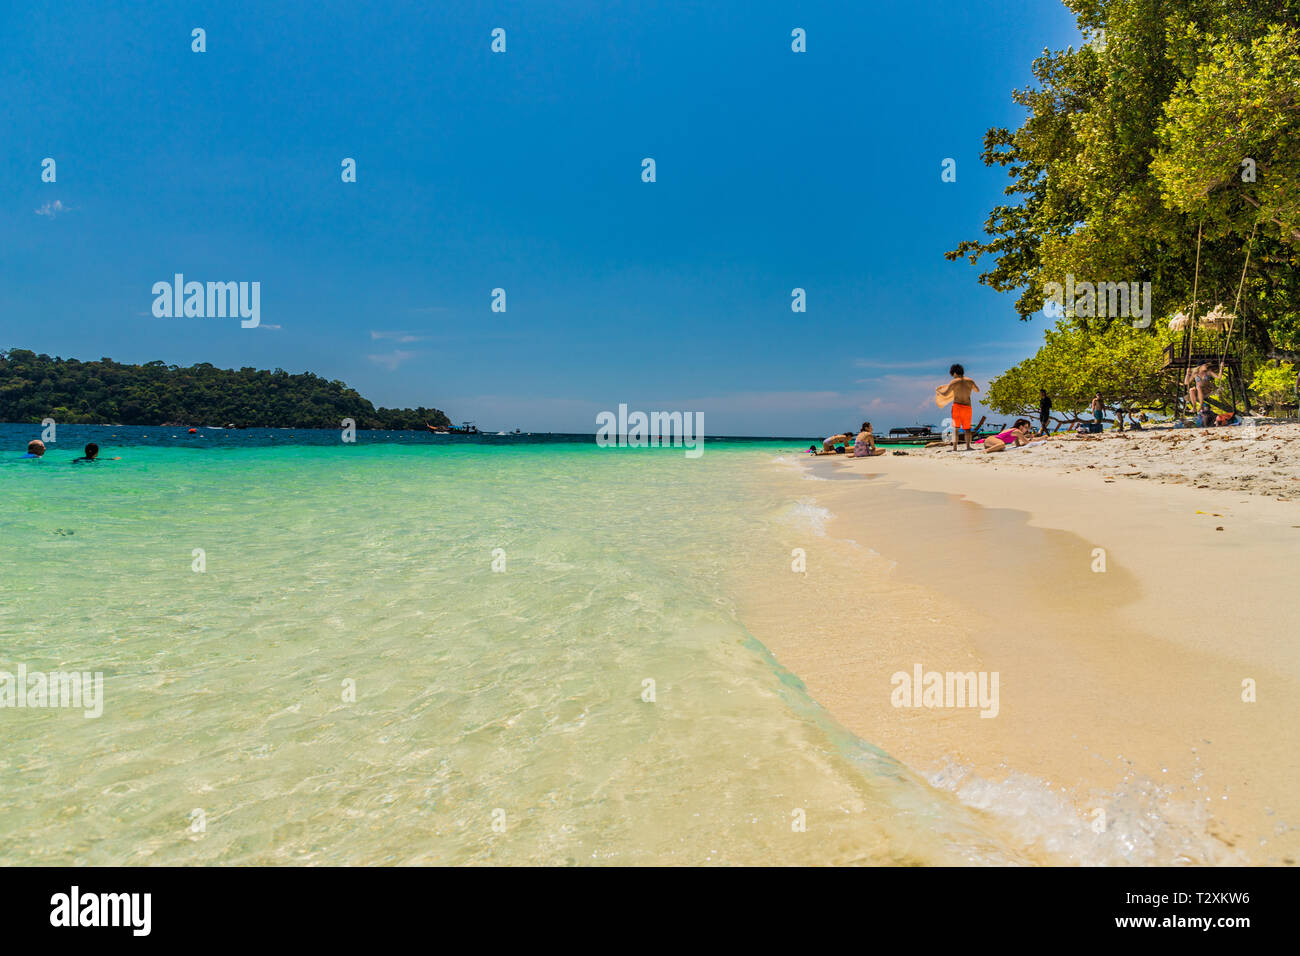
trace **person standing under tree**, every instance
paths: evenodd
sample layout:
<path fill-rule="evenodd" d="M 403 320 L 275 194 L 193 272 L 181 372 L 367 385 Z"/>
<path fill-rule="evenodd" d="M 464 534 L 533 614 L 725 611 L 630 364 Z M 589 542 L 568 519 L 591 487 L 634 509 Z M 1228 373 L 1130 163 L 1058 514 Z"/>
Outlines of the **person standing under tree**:
<path fill-rule="evenodd" d="M 1040 388 L 1039 418 L 1040 420 L 1040 434 L 1046 436 L 1048 433 L 1048 426 L 1052 404 L 1051 399 L 1045 389 Z"/>
<path fill-rule="evenodd" d="M 1099 392 L 1094 395 L 1090 404 L 1090 408 L 1094 416 L 1096 431 L 1101 431 L 1104 426 L 1104 417 L 1105 407 Z"/>

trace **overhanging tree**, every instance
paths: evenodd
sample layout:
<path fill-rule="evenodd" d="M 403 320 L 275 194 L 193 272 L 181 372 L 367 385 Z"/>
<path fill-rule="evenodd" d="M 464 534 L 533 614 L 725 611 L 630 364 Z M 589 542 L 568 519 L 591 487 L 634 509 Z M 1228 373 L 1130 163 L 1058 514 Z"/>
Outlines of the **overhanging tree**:
<path fill-rule="evenodd" d="M 1163 359 L 1164 336 L 1139 329 L 1120 321 L 1087 329 L 1062 318 L 1053 330 L 1046 331 L 1044 345 L 1033 355 L 991 381 L 982 403 L 1002 414 L 1035 417 L 1042 388 L 1051 396 L 1057 425 L 1075 423 L 1089 407 L 1095 393 L 1100 393 L 1106 406 L 1115 412 L 1121 429 L 1126 417 L 1132 418 L 1141 410 L 1161 410 L 1167 405 L 1168 391 L 1158 375 Z"/>
<path fill-rule="evenodd" d="M 1032 64 L 1036 86 L 1013 93 L 1028 115 L 1018 130 L 991 129 L 985 137 L 984 162 L 1007 168 L 1009 201 L 993 208 L 985 224 L 986 239 L 964 241 L 946 255 L 979 263 L 986 255 L 994 259 L 979 281 L 1000 291 L 1019 291 L 1016 310 L 1024 321 L 1043 308 L 1045 286 L 1054 281 L 1151 282 L 1154 316 L 1165 316 L 1190 307 L 1196 270 L 1198 228 L 1202 228 L 1198 313 L 1220 302 L 1232 307 L 1252 230 L 1258 231 L 1239 311 L 1239 333 L 1261 354 L 1296 347 L 1300 316 L 1300 281 L 1297 277 L 1300 216 L 1300 115 L 1295 107 L 1300 71 L 1297 55 L 1299 0 L 1067 0 L 1086 41 L 1079 48 L 1045 53 Z M 1256 160 L 1256 182 L 1242 180 L 1245 158 Z M 1075 316 L 1082 332 L 1099 323 Z"/>

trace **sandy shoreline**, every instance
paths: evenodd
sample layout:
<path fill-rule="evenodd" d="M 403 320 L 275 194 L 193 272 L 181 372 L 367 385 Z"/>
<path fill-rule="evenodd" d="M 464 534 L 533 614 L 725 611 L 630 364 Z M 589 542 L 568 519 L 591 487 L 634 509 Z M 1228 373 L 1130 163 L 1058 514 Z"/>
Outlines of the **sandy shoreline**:
<path fill-rule="evenodd" d="M 1209 429 L 1189 428 L 1117 432 L 1112 430 L 1099 435 L 1065 434 L 1034 440 L 1034 444 L 997 454 L 985 454 L 977 444 L 970 453 L 962 449 L 954 455 L 949 447 L 924 449 L 891 447 L 891 453 L 898 450 L 914 456 L 948 461 L 957 456 L 968 460 L 961 463 L 995 469 L 1026 468 L 1070 474 L 1090 473 L 1094 476 L 1235 491 L 1300 500 L 1300 424 L 1269 424 Z"/>
<path fill-rule="evenodd" d="M 868 459 L 817 458 L 787 476 L 789 493 L 834 516 L 789 538 L 806 552 L 807 574 L 792 573 L 787 554 L 758 574 L 741 611 L 751 629 L 841 723 L 999 820 L 1042 862 L 1294 864 L 1300 856 L 1300 775 L 1289 738 L 1300 721 L 1300 654 L 1296 648 L 1295 556 L 1300 553 L 1300 506 L 1272 493 L 1298 473 L 1300 428 L 1239 444 L 1177 483 L 1177 460 L 1189 447 L 1157 435 L 1087 441 L 1070 438 L 1010 454 L 928 452 Z M 982 719 L 975 708 L 894 707 L 891 674 L 924 671 L 999 673 L 998 716 Z M 1188 435 L 1193 455 L 1222 436 Z M 1245 682 L 1254 682 L 1256 702 L 1243 702 Z M 1260 457 L 1273 467 L 1259 480 Z"/>

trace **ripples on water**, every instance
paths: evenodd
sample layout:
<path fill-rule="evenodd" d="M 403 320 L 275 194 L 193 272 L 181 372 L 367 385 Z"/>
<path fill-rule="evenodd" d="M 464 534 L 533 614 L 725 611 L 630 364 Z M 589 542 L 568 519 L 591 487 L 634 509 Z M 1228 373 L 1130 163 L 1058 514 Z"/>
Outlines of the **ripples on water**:
<path fill-rule="evenodd" d="M 1021 861 L 975 814 L 837 726 L 744 630 L 721 583 L 765 538 L 767 520 L 790 503 L 773 498 L 762 474 L 782 444 L 720 443 L 696 461 L 675 450 L 598 449 L 592 444 L 361 439 L 259 447 L 252 433 L 159 447 L 154 436 L 67 428 L 46 460 L 0 462 L 1 669 L 102 671 L 106 702 L 99 720 L 68 710 L 0 709 L 0 863 L 907 864 Z M 67 464 L 86 439 L 122 460 L 87 467 Z M 29 426 L 7 442 L 19 449 L 37 431 Z M 207 570 L 191 570 L 200 548 Z"/>
<path fill-rule="evenodd" d="M 231 449 L 115 443 L 100 431 L 65 429 L 45 461 L 1 464 L 5 597 L 0 613 L 4 668 L 102 671 L 106 704 L 98 720 L 67 710 L 1 710 L 6 744 L 0 763 L 0 860 L 6 863 L 587 863 L 932 862 L 999 855 L 978 832 L 891 760 L 839 731 L 741 627 L 716 583 L 759 527 L 754 465 L 771 452 L 721 444 L 694 462 L 677 452 L 600 449 L 583 444 L 383 443 L 296 445 Z M 123 460 L 87 467 L 66 464 L 84 439 Z M 205 552 L 206 572 L 192 571 L 194 548 Z M 491 570 L 495 548 L 504 549 L 505 572 Z M 652 679 L 656 701 L 641 699 Z"/>

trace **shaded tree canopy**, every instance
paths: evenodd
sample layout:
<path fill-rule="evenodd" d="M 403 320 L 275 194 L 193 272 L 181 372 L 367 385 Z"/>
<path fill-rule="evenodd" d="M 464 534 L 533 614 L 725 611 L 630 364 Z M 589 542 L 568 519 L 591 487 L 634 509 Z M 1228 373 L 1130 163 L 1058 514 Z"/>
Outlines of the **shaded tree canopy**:
<path fill-rule="evenodd" d="M 156 360 L 140 365 L 120 364 L 106 357 L 89 363 L 18 349 L 0 352 L 0 421 L 35 424 L 48 416 L 61 424 L 159 425 L 167 422 L 254 427 L 338 428 L 343 419 L 352 418 L 361 429 L 421 429 L 425 421 L 437 425 L 451 424 L 444 412 L 434 408 L 396 409 L 378 408 L 340 380 L 329 381 L 311 373 L 291 374 L 279 368 L 272 371 L 253 369 L 221 370 L 206 362 L 183 368 Z"/>
<path fill-rule="evenodd" d="M 1168 403 L 1168 388 L 1160 373 L 1164 345 L 1173 338 L 1170 333 L 1142 333 L 1123 323 L 1112 323 L 1104 329 L 1084 330 L 1063 319 L 1045 333 L 1045 342 L 1038 352 L 992 380 L 982 401 L 986 406 L 1002 414 L 1036 417 L 1041 388 L 1048 392 L 1059 422 L 1075 421 L 1089 407 L 1094 395 L 1100 392 L 1104 405 L 1122 419 L 1141 410 L 1162 410 Z"/>

